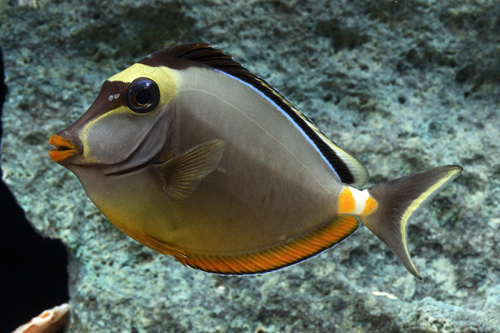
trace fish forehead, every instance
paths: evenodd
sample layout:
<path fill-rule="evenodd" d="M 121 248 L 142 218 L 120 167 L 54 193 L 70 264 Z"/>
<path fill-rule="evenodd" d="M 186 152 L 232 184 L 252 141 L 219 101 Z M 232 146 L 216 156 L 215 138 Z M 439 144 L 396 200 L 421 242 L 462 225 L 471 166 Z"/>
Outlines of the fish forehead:
<path fill-rule="evenodd" d="M 159 67 L 153 67 L 137 63 L 123 71 L 114 75 L 107 80 L 108 85 L 115 86 L 127 86 L 121 93 L 125 95 L 128 93 L 128 87 L 132 82 L 138 78 L 147 78 L 152 80 L 157 84 L 160 91 L 160 101 L 158 107 L 153 111 L 149 113 L 141 114 L 134 112 L 123 102 L 119 104 L 108 103 L 108 100 L 112 99 L 112 95 L 100 94 L 94 103 L 98 106 L 95 108 L 91 108 L 87 112 L 93 115 L 83 126 L 81 133 L 81 139 L 84 146 L 84 154 L 87 159 L 90 159 L 88 145 L 88 134 L 92 128 L 100 127 L 107 120 L 113 118 L 117 119 L 126 117 L 141 118 L 157 118 L 158 114 L 175 99 L 178 93 L 179 80 L 179 76 L 175 71 L 163 66 Z M 119 99 L 125 101 L 126 96 L 121 96 Z M 109 127 L 111 122 L 107 121 Z M 141 124 L 145 121 L 139 121 Z"/>
<path fill-rule="evenodd" d="M 120 82 L 131 83 L 136 79 L 141 77 L 148 78 L 156 82 L 160 91 L 160 105 L 165 105 L 174 100 L 178 92 L 178 84 L 180 76 L 178 71 L 172 69 L 164 66 L 153 67 L 139 63 L 137 63 L 123 71 L 116 74 L 109 78 L 108 81 L 113 82 Z"/>

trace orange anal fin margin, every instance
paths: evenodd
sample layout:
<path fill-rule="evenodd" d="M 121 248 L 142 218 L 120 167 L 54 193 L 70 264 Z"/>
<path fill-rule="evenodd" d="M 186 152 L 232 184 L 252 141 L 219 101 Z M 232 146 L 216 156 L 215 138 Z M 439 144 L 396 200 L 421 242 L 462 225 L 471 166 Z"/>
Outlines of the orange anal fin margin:
<path fill-rule="evenodd" d="M 338 215 L 335 220 L 305 236 L 276 247 L 252 253 L 240 255 L 227 255 L 229 256 L 214 255 L 188 254 L 179 258 L 175 255 L 176 259 L 184 265 L 212 273 L 237 275 L 258 274 L 272 271 L 303 261 L 324 251 L 334 246 L 352 234 L 357 228 L 359 223 L 356 217 L 345 215 L 342 216 Z"/>
<path fill-rule="evenodd" d="M 155 251 L 164 255 L 171 255 L 178 259 L 180 261 L 179 259 L 184 258 L 186 257 L 186 253 L 181 250 L 171 246 L 158 240 L 147 234 L 144 234 L 145 237 L 140 241 L 142 244 L 154 250 Z"/>

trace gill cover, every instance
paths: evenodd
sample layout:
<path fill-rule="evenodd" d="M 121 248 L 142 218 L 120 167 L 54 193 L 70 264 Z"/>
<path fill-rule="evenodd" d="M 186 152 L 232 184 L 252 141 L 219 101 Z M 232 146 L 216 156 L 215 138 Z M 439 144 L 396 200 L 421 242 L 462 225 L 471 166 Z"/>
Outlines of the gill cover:
<path fill-rule="evenodd" d="M 128 162 L 127 168 L 132 168 L 147 162 L 161 151 L 165 145 L 166 137 L 164 130 L 170 126 L 169 106 L 177 93 L 177 86 L 171 70 L 165 67 L 151 67 L 140 64 L 136 64 L 131 67 L 111 77 L 103 87 L 109 93 L 100 93 L 93 105 L 82 118 L 89 119 L 81 128 L 79 137 L 83 147 L 83 156 L 86 163 L 113 164 L 123 163 L 134 154 L 134 158 Z M 102 106 L 115 106 L 115 108 L 103 108 L 108 112 L 103 112 Z M 95 109 L 94 104 L 101 107 Z"/>

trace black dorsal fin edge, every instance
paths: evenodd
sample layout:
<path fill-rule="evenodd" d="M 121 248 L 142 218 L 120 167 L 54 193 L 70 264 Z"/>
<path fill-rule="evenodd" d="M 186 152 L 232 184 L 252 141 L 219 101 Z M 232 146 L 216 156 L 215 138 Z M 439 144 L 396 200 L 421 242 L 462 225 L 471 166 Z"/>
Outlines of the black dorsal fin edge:
<path fill-rule="evenodd" d="M 341 148 L 328 138 L 323 132 L 318 129 L 314 123 L 291 104 L 281 93 L 265 80 L 250 72 L 230 56 L 226 54 L 215 45 L 207 43 L 197 43 L 170 47 L 157 52 L 139 62 L 151 66 L 166 66 L 178 69 L 183 69 L 192 66 L 202 66 L 221 71 L 227 74 L 247 83 L 262 93 L 279 106 L 302 130 L 314 144 L 335 171 L 343 183 L 360 187 L 366 184 L 368 177 L 368 172 L 359 160 Z"/>

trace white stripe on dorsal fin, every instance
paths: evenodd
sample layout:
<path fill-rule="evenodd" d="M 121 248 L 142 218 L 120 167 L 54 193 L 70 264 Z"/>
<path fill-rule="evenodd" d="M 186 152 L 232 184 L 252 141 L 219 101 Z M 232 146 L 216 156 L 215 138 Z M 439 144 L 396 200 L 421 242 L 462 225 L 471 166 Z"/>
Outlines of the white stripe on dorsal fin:
<path fill-rule="evenodd" d="M 292 110 L 302 118 L 303 120 L 330 149 L 335 153 L 336 157 L 344 163 L 348 170 L 352 175 L 353 181 L 345 180 L 341 178 L 342 182 L 353 186 L 360 187 L 364 186 L 367 183 L 369 176 L 368 172 L 365 166 L 354 156 L 343 149 L 331 140 L 320 130 L 316 126 L 311 120 L 290 104 Z M 339 166 L 334 166 L 338 172 Z"/>
<path fill-rule="evenodd" d="M 364 165 L 355 157 L 340 147 L 332 141 L 320 130 L 316 126 L 311 120 L 297 109 L 276 89 L 262 79 L 255 76 L 250 80 L 245 80 L 222 71 L 217 70 L 239 81 L 255 90 L 286 115 L 289 120 L 294 123 L 303 134 L 323 157 L 325 161 L 329 164 L 341 182 L 350 185 L 360 187 L 364 186 L 368 180 L 368 172 Z"/>

